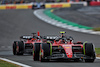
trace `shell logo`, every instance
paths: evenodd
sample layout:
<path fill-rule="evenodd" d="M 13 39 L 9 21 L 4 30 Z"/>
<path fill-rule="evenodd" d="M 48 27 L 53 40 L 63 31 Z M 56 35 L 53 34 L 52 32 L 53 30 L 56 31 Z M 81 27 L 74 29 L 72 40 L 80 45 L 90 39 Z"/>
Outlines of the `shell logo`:
<path fill-rule="evenodd" d="M 69 48 L 71 47 L 67 47 L 65 48 Z"/>

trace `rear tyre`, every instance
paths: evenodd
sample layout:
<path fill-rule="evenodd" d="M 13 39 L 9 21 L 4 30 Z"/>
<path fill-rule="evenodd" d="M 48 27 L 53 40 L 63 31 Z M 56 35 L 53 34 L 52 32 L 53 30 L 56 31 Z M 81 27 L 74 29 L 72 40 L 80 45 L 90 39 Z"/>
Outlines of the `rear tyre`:
<path fill-rule="evenodd" d="M 36 6 L 32 5 L 32 9 L 34 9 L 34 7 Z"/>
<path fill-rule="evenodd" d="M 16 49 L 17 47 L 16 51 L 16 55 L 23 55 L 24 51 L 24 43 L 21 41 L 17 42 L 16 43 Z"/>
<path fill-rule="evenodd" d="M 42 43 L 43 55 L 44 56 L 42 56 L 40 61 L 42 62 L 46 62 L 50 60 L 48 59 L 46 59 L 44 58 L 50 56 L 50 43 Z"/>
<path fill-rule="evenodd" d="M 16 41 L 14 41 L 13 46 L 13 55 L 16 55 Z"/>
<path fill-rule="evenodd" d="M 42 5 L 43 9 L 45 9 L 45 5 L 44 4 Z"/>
<path fill-rule="evenodd" d="M 85 43 L 85 55 L 88 56 L 86 60 L 85 58 L 85 62 L 94 62 L 95 58 L 96 58 L 95 53 L 95 49 L 93 44 L 91 43 Z M 88 57 L 89 57 L 89 58 L 88 59 Z M 93 59 L 90 59 L 91 58 Z"/>
<path fill-rule="evenodd" d="M 33 55 L 34 61 L 39 61 L 39 57 L 40 49 L 40 43 L 35 43 L 33 47 Z"/>

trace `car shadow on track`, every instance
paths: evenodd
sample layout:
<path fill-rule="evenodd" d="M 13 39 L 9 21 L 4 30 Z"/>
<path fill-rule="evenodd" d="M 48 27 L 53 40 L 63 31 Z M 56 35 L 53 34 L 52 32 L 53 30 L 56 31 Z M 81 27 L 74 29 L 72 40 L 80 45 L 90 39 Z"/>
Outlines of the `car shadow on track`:
<path fill-rule="evenodd" d="M 51 61 L 41 62 L 42 63 L 49 63 L 47 62 L 52 63 L 84 63 L 84 61 L 80 60 L 79 61 L 69 60 L 49 60 Z M 38 62 L 37 60 L 36 62 Z"/>

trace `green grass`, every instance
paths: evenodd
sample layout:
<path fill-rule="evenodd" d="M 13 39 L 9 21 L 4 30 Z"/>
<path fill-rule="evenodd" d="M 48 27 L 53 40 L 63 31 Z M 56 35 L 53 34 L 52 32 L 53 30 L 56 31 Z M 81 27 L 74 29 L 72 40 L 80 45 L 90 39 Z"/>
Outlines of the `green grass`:
<path fill-rule="evenodd" d="M 20 67 L 22 66 L 18 66 L 14 64 L 1 60 L 0 61 L 0 67 Z"/>
<path fill-rule="evenodd" d="M 96 27 L 98 28 L 93 28 L 94 31 L 100 31 L 100 27 Z"/>

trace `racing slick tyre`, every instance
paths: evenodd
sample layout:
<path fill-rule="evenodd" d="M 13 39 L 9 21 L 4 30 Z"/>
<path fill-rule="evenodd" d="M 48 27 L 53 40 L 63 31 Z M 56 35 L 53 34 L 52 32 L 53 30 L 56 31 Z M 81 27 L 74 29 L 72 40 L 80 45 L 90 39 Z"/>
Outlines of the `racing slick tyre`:
<path fill-rule="evenodd" d="M 50 43 L 42 43 L 42 46 L 41 47 L 43 51 L 42 50 L 43 54 L 42 52 L 43 55 L 39 58 L 41 58 L 40 61 L 43 62 L 48 62 L 49 60 L 50 59 L 46 59 L 44 58 L 50 56 L 50 51 L 51 51 L 50 47 Z"/>
<path fill-rule="evenodd" d="M 95 58 L 96 58 L 95 53 L 95 49 L 93 44 L 91 43 L 85 43 L 85 55 L 88 56 L 86 60 L 85 58 L 85 62 L 94 62 Z M 93 59 L 90 59 L 91 57 Z M 89 56 L 90 58 L 88 58 Z"/>
<path fill-rule="evenodd" d="M 45 5 L 43 3 L 42 8 L 45 9 Z"/>
<path fill-rule="evenodd" d="M 32 9 L 34 9 L 34 7 L 36 6 L 32 5 Z"/>
<path fill-rule="evenodd" d="M 40 43 L 35 43 L 33 47 L 33 57 L 34 61 L 39 61 L 39 57 L 40 47 Z"/>
<path fill-rule="evenodd" d="M 23 55 L 24 51 L 24 43 L 22 41 L 18 41 L 17 43 L 16 41 L 16 55 Z"/>
<path fill-rule="evenodd" d="M 13 55 L 16 55 L 16 41 L 14 41 L 13 46 Z"/>

